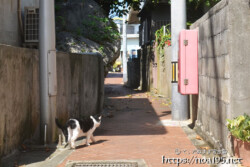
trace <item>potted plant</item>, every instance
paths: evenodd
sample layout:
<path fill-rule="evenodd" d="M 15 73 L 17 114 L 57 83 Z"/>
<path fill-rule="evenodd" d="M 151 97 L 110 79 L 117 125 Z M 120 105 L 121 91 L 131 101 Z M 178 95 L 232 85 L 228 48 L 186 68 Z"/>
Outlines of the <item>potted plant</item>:
<path fill-rule="evenodd" d="M 227 126 L 233 138 L 234 142 L 234 153 L 236 157 L 241 158 L 242 158 L 243 165 L 248 166 L 250 165 L 250 116 L 249 116 L 246 114 L 238 116 L 234 119 L 231 120 L 227 119 Z"/>

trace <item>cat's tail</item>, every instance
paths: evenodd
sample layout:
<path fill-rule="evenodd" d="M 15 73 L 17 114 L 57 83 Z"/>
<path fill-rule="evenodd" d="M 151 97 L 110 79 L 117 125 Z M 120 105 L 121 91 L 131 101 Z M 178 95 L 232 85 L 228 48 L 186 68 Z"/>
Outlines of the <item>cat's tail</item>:
<path fill-rule="evenodd" d="M 59 118 L 55 118 L 55 122 L 58 128 L 60 128 L 62 131 L 64 128 L 60 123 L 58 119 Z"/>
<path fill-rule="evenodd" d="M 68 134 L 67 127 L 62 125 L 63 124 L 60 124 L 59 120 L 56 118 L 55 117 L 55 122 L 57 126 L 57 127 L 61 129 L 65 137 L 66 141 L 68 140 Z"/>

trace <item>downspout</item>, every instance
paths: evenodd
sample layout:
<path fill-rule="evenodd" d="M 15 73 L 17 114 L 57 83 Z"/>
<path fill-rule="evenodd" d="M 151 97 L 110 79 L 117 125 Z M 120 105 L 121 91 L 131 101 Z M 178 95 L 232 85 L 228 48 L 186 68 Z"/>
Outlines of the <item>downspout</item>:
<path fill-rule="evenodd" d="M 18 14 L 18 18 L 19 26 L 21 34 L 21 37 L 23 41 L 24 34 L 23 25 L 21 13 L 21 0 L 18 0 L 18 11 L 17 9 Z"/>

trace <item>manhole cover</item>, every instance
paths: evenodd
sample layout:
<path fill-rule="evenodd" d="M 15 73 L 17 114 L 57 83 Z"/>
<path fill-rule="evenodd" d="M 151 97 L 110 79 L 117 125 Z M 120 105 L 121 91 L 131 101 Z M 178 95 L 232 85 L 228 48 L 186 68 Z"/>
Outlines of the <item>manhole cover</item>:
<path fill-rule="evenodd" d="M 145 164 L 144 160 L 129 160 L 113 161 L 110 160 L 106 161 L 71 161 L 66 164 L 66 167 L 147 167 L 146 162 Z"/>

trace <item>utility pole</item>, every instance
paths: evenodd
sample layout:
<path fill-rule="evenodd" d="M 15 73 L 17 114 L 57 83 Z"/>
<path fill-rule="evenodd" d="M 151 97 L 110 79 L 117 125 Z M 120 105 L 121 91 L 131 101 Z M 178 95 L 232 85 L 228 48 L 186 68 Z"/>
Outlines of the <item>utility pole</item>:
<path fill-rule="evenodd" d="M 125 13 L 123 16 L 123 81 L 125 86 L 128 80 L 127 75 L 127 37 L 126 24 L 127 16 Z"/>
<path fill-rule="evenodd" d="M 56 65 L 55 32 L 55 21 L 54 4 L 54 0 L 40 0 L 39 3 L 39 43 L 40 65 L 40 136 L 41 142 L 45 145 L 52 142 L 56 138 L 55 133 L 56 128 L 55 126 L 56 104 L 57 86 Z"/>
<path fill-rule="evenodd" d="M 186 29 L 186 0 L 175 0 L 171 1 L 171 33 L 172 53 L 172 62 L 177 62 L 178 60 L 178 54 L 179 46 L 178 44 L 179 34 L 182 29 Z M 178 91 L 178 84 L 176 83 L 172 83 L 172 119 L 181 121 L 182 120 L 187 120 L 188 118 L 188 96 L 181 95 Z"/>

